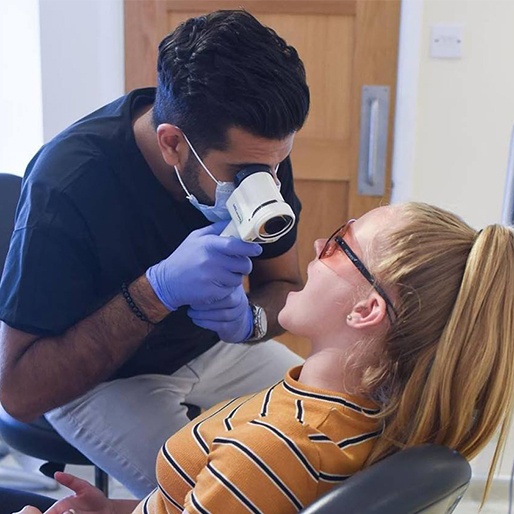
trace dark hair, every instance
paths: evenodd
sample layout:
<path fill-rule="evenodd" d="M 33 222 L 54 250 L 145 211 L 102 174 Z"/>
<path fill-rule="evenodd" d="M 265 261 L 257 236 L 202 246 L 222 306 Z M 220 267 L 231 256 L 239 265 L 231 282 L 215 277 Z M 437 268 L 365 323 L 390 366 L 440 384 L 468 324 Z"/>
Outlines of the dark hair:
<path fill-rule="evenodd" d="M 162 123 L 171 123 L 181 128 L 201 152 L 210 148 L 224 149 L 226 145 L 226 132 L 229 127 L 236 126 L 254 135 L 270 139 L 283 139 L 302 127 L 309 109 L 309 90 L 306 83 L 304 66 L 295 49 L 289 45 L 270 28 L 263 26 L 254 16 L 243 10 L 222 10 L 187 20 L 165 37 L 159 46 L 157 92 L 153 112 L 153 121 L 156 127 Z"/>

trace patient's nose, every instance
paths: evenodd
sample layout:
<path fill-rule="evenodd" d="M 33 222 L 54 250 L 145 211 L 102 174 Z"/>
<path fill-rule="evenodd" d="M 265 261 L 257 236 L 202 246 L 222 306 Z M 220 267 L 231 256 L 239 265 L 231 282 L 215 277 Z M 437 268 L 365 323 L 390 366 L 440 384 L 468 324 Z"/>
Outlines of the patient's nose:
<path fill-rule="evenodd" d="M 319 256 L 325 245 L 327 241 L 327 239 L 325 238 L 323 239 L 316 239 L 314 242 L 314 249 L 317 257 L 319 257 Z"/>

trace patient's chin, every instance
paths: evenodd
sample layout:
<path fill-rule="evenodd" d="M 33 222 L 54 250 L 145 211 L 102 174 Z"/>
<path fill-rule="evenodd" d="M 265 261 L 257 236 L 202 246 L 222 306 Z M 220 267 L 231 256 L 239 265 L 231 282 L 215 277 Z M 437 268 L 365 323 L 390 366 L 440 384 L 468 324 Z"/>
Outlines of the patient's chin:
<path fill-rule="evenodd" d="M 290 326 L 289 322 L 288 307 L 287 301 L 285 305 L 282 309 L 278 314 L 278 321 L 281 326 L 286 330 L 289 330 Z"/>
<path fill-rule="evenodd" d="M 306 336 L 306 330 L 310 324 L 311 317 L 309 308 L 305 306 L 306 299 L 303 291 L 291 291 L 288 295 L 284 306 L 278 315 L 278 322 L 285 330 L 292 334 L 300 336 Z"/>

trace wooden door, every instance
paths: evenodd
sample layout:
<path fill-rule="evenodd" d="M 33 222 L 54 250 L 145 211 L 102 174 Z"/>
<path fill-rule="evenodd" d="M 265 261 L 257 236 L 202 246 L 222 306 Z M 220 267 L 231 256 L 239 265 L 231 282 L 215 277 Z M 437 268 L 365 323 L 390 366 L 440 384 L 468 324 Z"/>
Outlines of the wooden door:
<path fill-rule="evenodd" d="M 242 7 L 254 14 L 262 23 L 275 29 L 286 41 L 297 49 L 305 65 L 311 93 L 311 108 L 305 127 L 297 134 L 292 155 L 296 191 L 303 204 L 298 240 L 301 270 L 304 274 L 308 263 L 314 256 L 312 245 L 315 238 L 328 236 L 336 227 L 351 217 L 357 217 L 372 208 L 389 201 L 390 177 L 400 9 L 400 0 L 125 0 L 125 69 L 127 90 L 155 84 L 157 48 L 161 38 L 185 19 L 218 9 L 236 9 Z M 385 189 L 384 196 L 364 196 L 359 194 L 357 184 L 359 161 L 361 94 L 364 85 L 384 85 L 390 87 Z M 301 354 L 305 356 L 309 348 L 308 342 L 285 334 L 280 339 Z"/>

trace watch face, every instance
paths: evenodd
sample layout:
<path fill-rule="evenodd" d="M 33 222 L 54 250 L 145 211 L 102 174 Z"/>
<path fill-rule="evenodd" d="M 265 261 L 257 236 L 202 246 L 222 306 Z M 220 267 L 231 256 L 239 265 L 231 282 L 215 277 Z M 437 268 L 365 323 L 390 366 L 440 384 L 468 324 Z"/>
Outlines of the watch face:
<path fill-rule="evenodd" d="M 266 313 L 263 308 L 259 306 L 258 308 L 258 312 L 257 316 L 261 334 L 260 337 L 264 337 L 266 335 L 267 331 L 267 318 Z"/>

